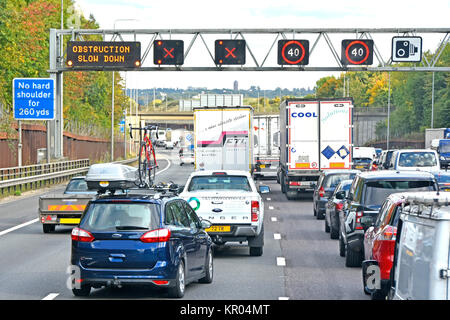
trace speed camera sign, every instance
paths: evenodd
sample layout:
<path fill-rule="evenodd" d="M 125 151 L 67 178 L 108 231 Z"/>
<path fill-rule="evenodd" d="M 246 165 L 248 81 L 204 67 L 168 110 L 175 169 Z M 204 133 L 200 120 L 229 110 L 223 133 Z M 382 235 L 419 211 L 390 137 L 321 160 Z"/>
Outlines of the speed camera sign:
<path fill-rule="evenodd" d="M 393 37 L 392 42 L 392 62 L 420 62 L 422 57 L 422 37 Z"/>

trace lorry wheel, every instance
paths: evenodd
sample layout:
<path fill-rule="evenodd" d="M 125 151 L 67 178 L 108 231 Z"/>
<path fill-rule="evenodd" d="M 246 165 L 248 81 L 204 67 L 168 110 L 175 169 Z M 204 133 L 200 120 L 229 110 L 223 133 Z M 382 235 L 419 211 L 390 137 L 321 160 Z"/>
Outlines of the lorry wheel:
<path fill-rule="evenodd" d="M 285 178 L 283 173 L 281 176 L 281 189 L 282 193 L 286 193 Z"/>
<path fill-rule="evenodd" d="M 55 225 L 49 224 L 45 224 L 41 225 L 43 226 L 43 232 L 46 233 L 54 232 L 55 230 Z"/>

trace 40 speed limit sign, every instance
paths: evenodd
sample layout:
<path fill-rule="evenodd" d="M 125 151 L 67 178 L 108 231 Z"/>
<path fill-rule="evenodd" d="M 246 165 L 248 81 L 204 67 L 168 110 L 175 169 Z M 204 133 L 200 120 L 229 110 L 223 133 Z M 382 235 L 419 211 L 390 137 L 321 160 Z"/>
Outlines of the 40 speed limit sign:
<path fill-rule="evenodd" d="M 278 40 L 278 65 L 307 65 L 309 62 L 309 40 Z"/>
<path fill-rule="evenodd" d="M 352 39 L 348 40 L 342 40 L 342 44 L 341 59 L 343 65 L 369 65 L 373 64 L 373 40 Z"/>

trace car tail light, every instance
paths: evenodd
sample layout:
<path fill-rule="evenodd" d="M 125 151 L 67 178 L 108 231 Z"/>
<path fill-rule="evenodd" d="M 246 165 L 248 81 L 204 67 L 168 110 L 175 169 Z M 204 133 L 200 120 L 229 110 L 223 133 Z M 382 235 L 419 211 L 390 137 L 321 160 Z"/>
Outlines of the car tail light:
<path fill-rule="evenodd" d="M 290 180 L 289 185 L 294 186 L 300 186 L 301 184 L 299 182 L 295 181 L 291 181 Z"/>
<path fill-rule="evenodd" d="M 167 242 L 170 239 L 171 233 L 169 229 L 158 229 L 150 231 L 149 231 L 145 233 L 140 237 L 140 241 L 147 243 Z"/>
<path fill-rule="evenodd" d="M 257 222 L 259 218 L 259 202 L 257 201 L 251 201 L 251 221 L 253 222 Z"/>
<path fill-rule="evenodd" d="M 362 215 L 363 217 L 364 212 L 362 211 L 357 211 L 356 214 L 356 220 L 355 229 L 359 230 L 363 230 L 363 227 L 360 222 Z"/>
<path fill-rule="evenodd" d="M 170 282 L 167 280 L 153 280 L 152 282 L 157 285 L 166 285 Z"/>
<path fill-rule="evenodd" d="M 387 226 L 383 231 L 381 235 L 380 240 L 396 240 L 397 228 L 392 226 Z"/>
<path fill-rule="evenodd" d="M 325 195 L 325 190 L 323 186 L 321 186 L 319 190 L 319 197 L 324 197 Z"/>
<path fill-rule="evenodd" d="M 91 242 L 95 240 L 95 239 L 91 233 L 87 231 L 77 227 L 75 227 L 72 231 L 71 236 L 72 240 L 82 242 Z"/>
<path fill-rule="evenodd" d="M 343 203 L 339 202 L 341 203 L 337 203 L 336 206 L 336 210 L 342 210 L 343 208 Z"/>

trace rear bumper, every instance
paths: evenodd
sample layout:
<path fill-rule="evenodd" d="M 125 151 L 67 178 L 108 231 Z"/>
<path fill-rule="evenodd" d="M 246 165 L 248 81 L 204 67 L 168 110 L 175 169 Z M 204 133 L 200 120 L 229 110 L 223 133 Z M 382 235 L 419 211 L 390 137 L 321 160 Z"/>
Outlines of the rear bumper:
<path fill-rule="evenodd" d="M 95 286 L 108 286 L 133 285 L 149 285 L 170 287 L 175 285 L 177 266 L 170 264 L 166 261 L 158 261 L 152 269 L 111 269 L 85 268 L 79 263 L 75 263 L 75 269 L 79 271 L 79 277 L 81 280 L 80 284 Z M 156 283 L 153 281 L 168 281 L 167 283 L 161 284 Z"/>
<path fill-rule="evenodd" d="M 208 234 L 215 243 L 226 242 L 235 242 L 246 241 L 250 238 L 258 237 L 258 227 L 249 225 L 245 226 L 239 225 L 231 225 L 231 232 L 208 232 Z"/>
<path fill-rule="evenodd" d="M 51 213 L 39 213 L 39 219 L 42 224 L 64 225 L 70 225 L 74 226 L 79 224 L 81 217 L 83 212 L 76 213 L 70 212 L 72 213 L 65 213 L 67 214 L 61 213 L 56 214 L 53 212 Z"/>

